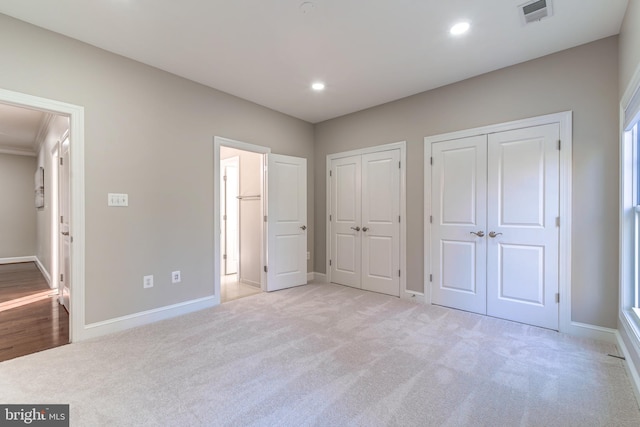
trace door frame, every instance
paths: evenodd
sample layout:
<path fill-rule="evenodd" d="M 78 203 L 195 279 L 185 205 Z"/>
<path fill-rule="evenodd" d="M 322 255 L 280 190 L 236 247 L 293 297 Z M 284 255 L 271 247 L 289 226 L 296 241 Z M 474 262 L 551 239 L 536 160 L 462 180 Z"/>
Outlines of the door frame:
<path fill-rule="evenodd" d="M 607 333 L 591 326 L 571 321 L 571 239 L 572 161 L 572 110 L 556 113 L 458 131 L 430 136 L 424 138 L 424 264 L 424 278 L 425 302 L 431 305 L 431 256 L 430 252 L 431 236 L 430 214 L 431 210 L 431 170 L 430 163 L 433 143 L 474 136 L 555 123 L 559 123 L 561 145 L 560 156 L 559 187 L 560 213 L 559 248 L 559 291 L 560 295 L 559 312 L 559 331 L 573 335 L 589 337 L 601 336 L 604 340 Z"/>
<path fill-rule="evenodd" d="M 400 225 L 400 268 L 401 272 L 400 279 L 400 299 L 411 299 L 420 294 L 419 292 L 407 290 L 406 285 L 407 274 L 406 259 L 407 224 L 406 201 L 406 141 L 397 142 L 326 155 L 326 212 L 325 216 L 326 226 L 326 259 L 325 263 L 326 281 L 331 283 L 331 269 L 329 263 L 331 256 L 331 223 L 329 220 L 329 215 L 331 211 L 331 191 L 330 174 L 331 164 L 333 160 L 345 157 L 368 154 L 399 149 L 400 151 L 400 214 L 401 218 Z"/>
<path fill-rule="evenodd" d="M 266 199 L 265 184 L 265 180 L 264 157 L 271 152 L 271 148 L 248 143 L 223 137 L 215 136 L 214 141 L 214 210 L 214 259 L 213 270 L 214 276 L 214 305 L 219 305 L 221 301 L 221 228 L 220 207 L 216 205 L 220 204 L 220 160 L 220 147 L 223 146 L 256 153 L 263 155 L 261 178 L 261 184 L 262 192 L 264 196 L 261 205 L 261 217 L 264 217 Z M 266 265 L 266 247 L 267 241 L 265 233 L 267 229 L 261 221 L 261 233 L 262 237 L 261 250 L 261 265 Z M 266 272 L 261 271 L 261 289 L 265 292 L 266 280 Z"/>
<path fill-rule="evenodd" d="M 70 286 L 72 290 L 70 301 L 69 337 L 71 342 L 80 341 L 89 337 L 85 332 L 85 196 L 84 159 L 84 107 L 54 100 L 12 91 L 0 88 L 0 102 L 6 104 L 32 109 L 69 117 L 70 169 L 71 176 L 70 183 L 70 227 L 72 239 L 70 258 L 71 267 Z"/>
<path fill-rule="evenodd" d="M 237 199 L 235 200 L 238 205 L 236 210 L 238 214 L 235 219 L 238 232 L 236 234 L 236 245 L 238 253 L 238 256 L 236 272 L 239 281 L 241 276 L 239 259 L 240 245 L 240 230 L 239 226 L 240 206 Z M 228 164 L 226 163 L 234 164 L 236 167 L 238 175 L 238 189 L 240 184 L 239 179 L 240 161 L 239 156 L 234 156 L 226 159 L 221 159 L 220 174 L 223 174 L 222 163 Z M 228 232 L 226 228 L 223 233 L 223 228 L 221 225 L 221 237 L 224 233 L 225 239 L 225 243 L 228 242 Z M 227 212 L 227 185 L 225 182 L 225 192 L 224 196 L 225 200 L 225 212 Z M 221 272 L 228 276 L 227 269 L 227 264 L 226 262 L 223 270 L 221 264 Z M 221 256 L 227 251 L 221 247 Z M 228 218 L 225 223 L 225 228 L 228 224 Z M 221 193 L 221 203 L 223 196 Z M 227 262 L 228 260 L 228 252 L 227 255 Z M 221 189 L 222 187 L 222 181 L 221 183 Z M 239 197 L 239 191 L 237 195 Z M 222 238 L 221 240 L 221 246 L 222 244 Z M 221 258 L 221 263 L 223 262 Z"/>

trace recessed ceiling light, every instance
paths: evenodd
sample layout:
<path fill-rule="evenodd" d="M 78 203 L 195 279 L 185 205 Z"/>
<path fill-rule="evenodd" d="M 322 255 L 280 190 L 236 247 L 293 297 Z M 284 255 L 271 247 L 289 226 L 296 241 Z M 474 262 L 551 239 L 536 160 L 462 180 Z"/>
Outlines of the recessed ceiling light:
<path fill-rule="evenodd" d="M 469 30 L 470 26 L 469 22 L 459 22 L 451 27 L 449 32 L 453 35 L 460 35 L 465 33 Z"/>
<path fill-rule="evenodd" d="M 316 91 L 321 91 L 325 89 L 325 84 L 321 82 L 316 82 L 311 85 L 312 89 Z"/>

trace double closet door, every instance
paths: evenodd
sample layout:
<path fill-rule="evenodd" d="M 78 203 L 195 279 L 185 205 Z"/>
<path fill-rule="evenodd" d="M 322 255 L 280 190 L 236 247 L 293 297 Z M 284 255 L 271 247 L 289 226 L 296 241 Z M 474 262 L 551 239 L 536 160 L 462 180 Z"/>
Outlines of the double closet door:
<path fill-rule="evenodd" d="M 330 169 L 330 276 L 332 282 L 376 292 L 399 296 L 400 280 L 400 149 L 332 159 Z"/>
<path fill-rule="evenodd" d="M 551 124 L 436 143 L 432 144 L 432 198 L 431 239 L 432 303 L 557 330 L 558 324 L 559 190 L 559 124 Z"/>

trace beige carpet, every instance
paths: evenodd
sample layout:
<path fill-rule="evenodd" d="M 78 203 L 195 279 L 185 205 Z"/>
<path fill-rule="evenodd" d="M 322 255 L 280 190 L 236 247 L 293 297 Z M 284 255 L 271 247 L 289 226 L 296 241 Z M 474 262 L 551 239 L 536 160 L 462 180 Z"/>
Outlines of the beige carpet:
<path fill-rule="evenodd" d="M 551 331 L 439 307 L 415 304 L 394 298 L 334 285 L 311 285 L 273 293 L 263 293 L 186 316 L 0 363 L 0 403 L 70 403 L 73 426 L 308 426 L 640 426 L 640 412 L 622 361 L 606 354 L 618 352 L 613 345 L 568 337 Z"/>

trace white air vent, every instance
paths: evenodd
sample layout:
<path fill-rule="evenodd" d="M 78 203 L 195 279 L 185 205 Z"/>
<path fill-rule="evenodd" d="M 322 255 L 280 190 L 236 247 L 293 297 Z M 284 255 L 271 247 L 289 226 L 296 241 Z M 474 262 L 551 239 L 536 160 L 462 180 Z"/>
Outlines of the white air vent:
<path fill-rule="evenodd" d="M 544 18 L 548 17 L 552 15 L 552 9 L 551 0 L 534 0 L 519 6 L 520 14 L 524 24 L 528 24 L 532 22 L 539 21 Z"/>

